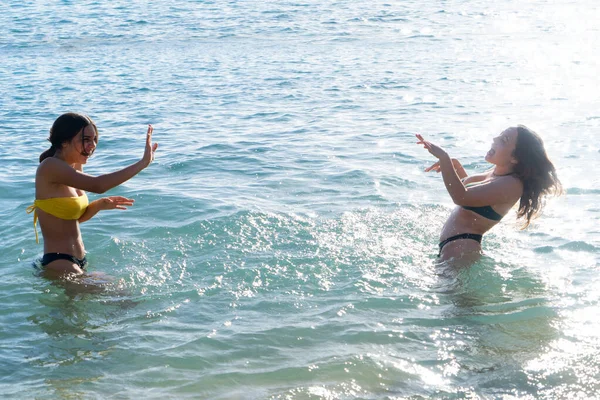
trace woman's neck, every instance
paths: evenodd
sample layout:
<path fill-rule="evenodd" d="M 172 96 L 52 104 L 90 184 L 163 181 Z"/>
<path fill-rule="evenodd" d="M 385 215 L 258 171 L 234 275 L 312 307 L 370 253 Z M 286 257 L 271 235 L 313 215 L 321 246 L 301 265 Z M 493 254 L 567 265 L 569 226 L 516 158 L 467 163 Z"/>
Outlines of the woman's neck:
<path fill-rule="evenodd" d="M 61 150 L 57 150 L 54 155 L 53 157 L 57 158 L 63 161 L 73 167 L 73 165 L 76 163 L 72 161 L 67 159 L 65 156 L 65 155 Z"/>
<path fill-rule="evenodd" d="M 499 166 L 497 165 L 492 172 L 493 175 L 498 177 L 499 176 L 503 176 L 510 175 L 514 173 L 512 166 L 507 167 Z"/>

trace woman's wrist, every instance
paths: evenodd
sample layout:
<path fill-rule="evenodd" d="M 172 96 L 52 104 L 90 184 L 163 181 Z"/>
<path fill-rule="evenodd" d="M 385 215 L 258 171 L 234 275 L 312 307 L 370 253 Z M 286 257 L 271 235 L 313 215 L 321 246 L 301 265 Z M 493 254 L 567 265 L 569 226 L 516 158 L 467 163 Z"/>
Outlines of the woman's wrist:
<path fill-rule="evenodd" d="M 136 165 L 138 168 L 138 172 L 140 172 L 147 167 L 148 167 L 149 163 L 143 158 L 136 163 Z"/>

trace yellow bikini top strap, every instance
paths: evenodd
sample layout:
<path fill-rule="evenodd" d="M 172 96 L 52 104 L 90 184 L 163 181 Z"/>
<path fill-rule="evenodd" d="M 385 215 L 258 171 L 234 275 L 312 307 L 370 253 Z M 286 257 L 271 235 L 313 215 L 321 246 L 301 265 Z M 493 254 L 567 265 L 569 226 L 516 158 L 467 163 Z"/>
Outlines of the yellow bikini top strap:
<path fill-rule="evenodd" d="M 36 237 L 36 243 L 39 244 L 39 241 L 37 229 L 37 222 L 38 218 L 36 208 L 37 208 L 35 204 L 34 202 L 34 204 L 28 207 L 27 207 L 26 211 L 29 215 L 30 214 L 33 212 L 34 216 L 33 221 L 34 229 Z"/>

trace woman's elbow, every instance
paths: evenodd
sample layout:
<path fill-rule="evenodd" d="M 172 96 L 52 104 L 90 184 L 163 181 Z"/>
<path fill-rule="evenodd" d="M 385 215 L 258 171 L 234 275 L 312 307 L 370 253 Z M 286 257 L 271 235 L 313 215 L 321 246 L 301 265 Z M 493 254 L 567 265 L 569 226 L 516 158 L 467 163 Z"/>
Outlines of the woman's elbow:
<path fill-rule="evenodd" d="M 88 191 L 94 193 L 98 194 L 102 194 L 111 188 L 104 184 L 100 181 L 94 181 L 92 185 L 88 188 Z"/>
<path fill-rule="evenodd" d="M 452 198 L 454 204 L 458 206 L 468 206 L 468 200 L 464 197 L 458 197 L 458 196 Z"/>
<path fill-rule="evenodd" d="M 96 186 L 89 188 L 89 192 L 97 194 L 102 194 L 106 192 L 108 190 L 106 189 L 101 187 L 97 187 Z"/>

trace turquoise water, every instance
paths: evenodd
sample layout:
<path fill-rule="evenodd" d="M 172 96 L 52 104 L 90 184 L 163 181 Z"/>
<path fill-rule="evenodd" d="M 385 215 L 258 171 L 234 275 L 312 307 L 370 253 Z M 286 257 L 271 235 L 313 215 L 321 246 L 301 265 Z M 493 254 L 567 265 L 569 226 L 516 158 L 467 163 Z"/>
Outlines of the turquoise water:
<path fill-rule="evenodd" d="M 1 224 L 0 398 L 104 399 L 154 398 L 249 399 L 593 398 L 600 389 L 599 267 L 600 263 L 600 150 L 597 143 L 600 120 L 597 98 L 600 7 L 593 1 L 505 0 L 494 2 L 455 0 L 422 2 L 312 1 L 298 2 L 182 1 L 160 4 L 141 1 L 11 2 L 0 5 L 0 178 Z M 71 110 L 88 113 L 100 127 L 100 145 L 85 171 L 97 175 L 128 165 L 142 155 L 146 124 L 153 123 L 159 148 L 155 164 L 109 194 L 133 197 L 136 205 L 126 211 L 105 212 L 81 226 L 92 271 L 114 277 L 102 292 L 77 284 L 59 284 L 35 277 L 30 263 L 42 254 L 25 208 L 33 201 L 37 156 L 47 148 L 47 132 L 56 116 Z M 495 134 L 519 122 L 541 133 L 568 195 L 549 201 L 544 215 L 525 231 L 519 231 L 512 214 L 484 238 L 485 258 L 470 268 L 453 272 L 434 265 L 438 233 L 452 206 L 439 176 L 422 172 L 433 160 L 413 139 L 418 132 L 443 146 L 472 172 L 487 168 L 483 159 Z"/>

